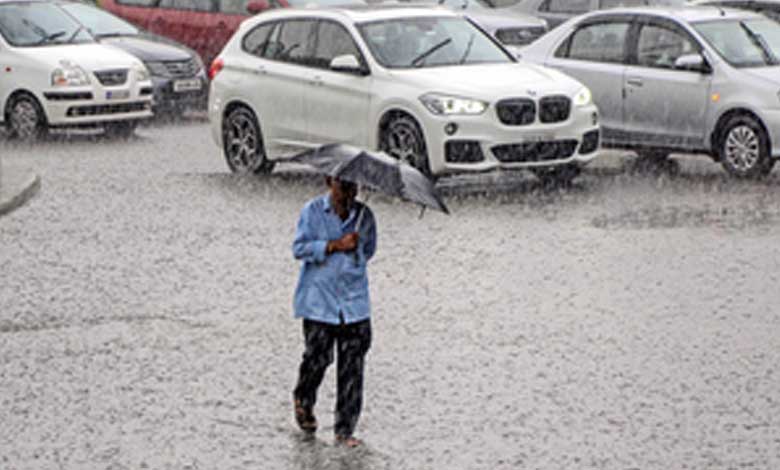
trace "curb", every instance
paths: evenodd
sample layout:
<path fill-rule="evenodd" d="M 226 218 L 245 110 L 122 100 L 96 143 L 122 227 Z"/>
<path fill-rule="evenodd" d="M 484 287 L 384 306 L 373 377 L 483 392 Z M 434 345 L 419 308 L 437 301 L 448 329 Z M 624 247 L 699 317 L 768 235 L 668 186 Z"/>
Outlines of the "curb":
<path fill-rule="evenodd" d="M 0 216 L 5 215 L 20 207 L 35 196 L 41 188 L 41 178 L 36 174 L 30 173 L 20 178 L 10 178 L 6 170 L 0 177 L 2 177 L 0 193 Z"/>

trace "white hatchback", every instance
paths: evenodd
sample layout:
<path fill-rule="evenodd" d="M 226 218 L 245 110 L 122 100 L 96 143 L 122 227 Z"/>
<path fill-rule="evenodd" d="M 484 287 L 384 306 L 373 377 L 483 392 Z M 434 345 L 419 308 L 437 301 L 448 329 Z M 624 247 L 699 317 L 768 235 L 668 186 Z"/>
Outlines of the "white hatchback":
<path fill-rule="evenodd" d="M 121 136 L 131 135 L 138 121 L 152 116 L 152 84 L 147 70 L 140 60 L 114 47 L 97 44 L 89 32 L 54 2 L 30 0 L 0 1 L 0 111 L 0 123 L 5 124 L 10 136 L 25 140 L 34 140 L 52 127 L 65 127 L 102 126 L 109 133 Z"/>
<path fill-rule="evenodd" d="M 528 168 L 544 179 L 570 180 L 596 155 L 599 147 L 598 115 L 589 90 L 576 80 L 546 67 L 519 63 L 491 37 L 456 13 L 423 7 L 366 6 L 313 10 L 278 10 L 247 19 L 211 66 L 212 78 L 209 113 L 214 138 L 223 150 L 229 167 L 236 172 L 264 172 L 272 170 L 275 161 L 307 148 L 338 142 L 384 151 L 434 176 L 449 173 Z"/>

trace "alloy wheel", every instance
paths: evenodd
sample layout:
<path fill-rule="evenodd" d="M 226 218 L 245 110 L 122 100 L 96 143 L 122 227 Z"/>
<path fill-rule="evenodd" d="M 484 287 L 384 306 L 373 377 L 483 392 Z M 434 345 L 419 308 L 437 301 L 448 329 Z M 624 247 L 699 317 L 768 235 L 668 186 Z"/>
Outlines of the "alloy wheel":
<path fill-rule="evenodd" d="M 748 172 L 757 165 L 760 159 L 760 142 L 759 137 L 751 127 L 744 125 L 732 128 L 726 137 L 724 144 L 724 156 L 733 168 L 741 172 Z"/>
<path fill-rule="evenodd" d="M 231 167 L 235 171 L 241 173 L 253 172 L 258 167 L 263 156 L 259 149 L 259 137 L 256 125 L 251 117 L 246 111 L 242 110 L 231 114 L 226 124 L 225 133 L 225 148 L 226 156 Z"/>
<path fill-rule="evenodd" d="M 15 102 L 12 107 L 9 118 L 10 122 L 11 132 L 18 138 L 25 141 L 32 140 L 37 134 L 41 125 L 41 117 L 35 104 L 26 97 Z"/>
<path fill-rule="evenodd" d="M 424 143 L 421 141 L 419 133 L 413 125 L 405 120 L 395 120 L 388 126 L 384 150 L 390 155 L 409 164 L 414 167 L 420 169 L 423 156 Z"/>

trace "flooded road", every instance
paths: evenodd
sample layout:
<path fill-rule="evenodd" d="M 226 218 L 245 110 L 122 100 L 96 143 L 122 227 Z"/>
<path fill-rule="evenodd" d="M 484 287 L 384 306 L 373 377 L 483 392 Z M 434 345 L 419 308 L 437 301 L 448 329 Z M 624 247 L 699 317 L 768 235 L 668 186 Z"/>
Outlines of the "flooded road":
<path fill-rule="evenodd" d="M 0 221 L 0 468 L 5 469 L 605 469 L 770 469 L 780 467 L 780 294 L 777 289 L 780 266 L 780 169 L 764 182 L 731 181 L 719 166 L 702 157 L 675 158 L 668 167 L 648 171 L 624 153 L 610 152 L 567 188 L 543 188 L 528 174 L 499 174 L 444 179 L 439 183 L 453 216 L 428 211 L 421 219 L 416 207 L 372 194 L 369 200 L 379 223 L 379 249 L 369 271 L 373 301 L 374 342 L 367 361 L 364 411 L 357 432 L 367 447 L 354 451 L 332 446 L 335 370 L 328 370 L 316 410 L 321 424 L 316 440 L 303 439 L 294 424 L 290 397 L 302 348 L 300 323 L 291 317 L 291 299 L 298 271 L 290 247 L 299 211 L 307 200 L 325 191 L 323 180 L 297 168 L 281 166 L 270 176 L 254 178 L 231 175 L 204 122 L 144 129 L 130 142 L 59 138 L 24 149 L 0 140 L 3 165 L 26 165 L 42 175 L 42 191 L 33 201 Z"/>

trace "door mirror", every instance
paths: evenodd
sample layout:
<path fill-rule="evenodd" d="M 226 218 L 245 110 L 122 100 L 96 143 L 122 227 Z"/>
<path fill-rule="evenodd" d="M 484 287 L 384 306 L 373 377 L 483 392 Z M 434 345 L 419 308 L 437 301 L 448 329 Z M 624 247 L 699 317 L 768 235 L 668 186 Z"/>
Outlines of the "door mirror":
<path fill-rule="evenodd" d="M 347 54 L 334 57 L 331 61 L 329 67 L 331 70 L 335 71 L 352 73 L 358 75 L 367 75 L 366 71 L 355 56 L 351 54 Z"/>
<path fill-rule="evenodd" d="M 254 15 L 266 10 L 270 8 L 269 2 L 266 0 L 252 0 L 248 2 L 248 3 L 246 8 L 247 12 Z"/>
<path fill-rule="evenodd" d="M 709 73 L 709 67 L 701 54 L 687 54 L 679 57 L 675 60 L 674 67 L 675 69 L 682 70 L 695 71 L 703 73 Z"/>

